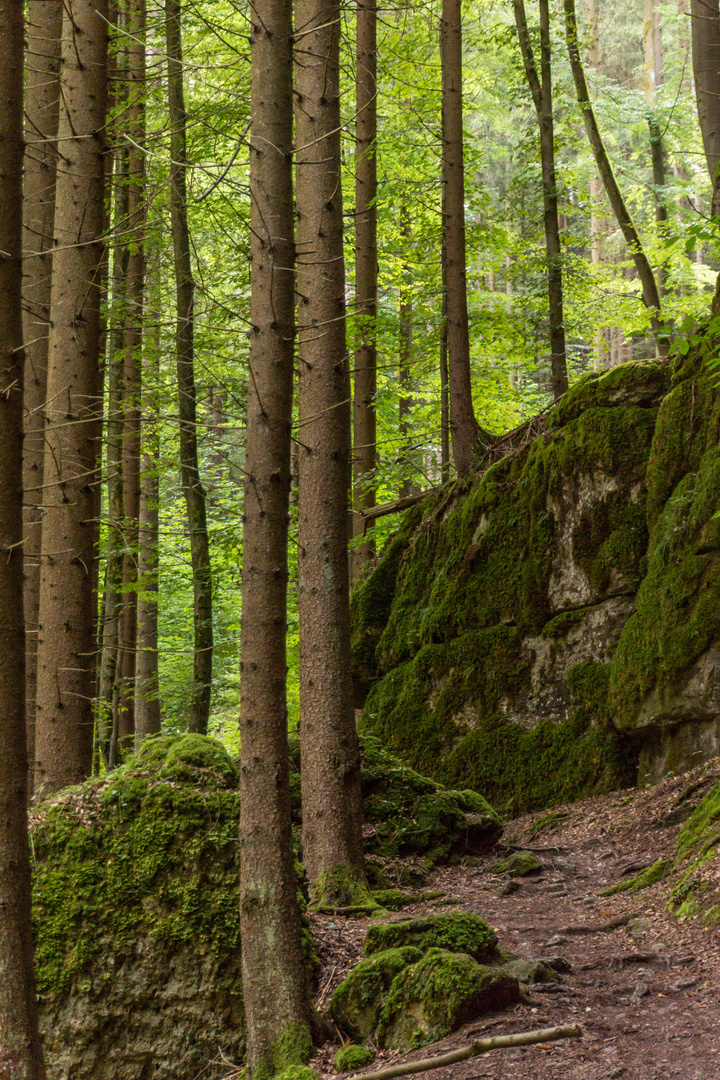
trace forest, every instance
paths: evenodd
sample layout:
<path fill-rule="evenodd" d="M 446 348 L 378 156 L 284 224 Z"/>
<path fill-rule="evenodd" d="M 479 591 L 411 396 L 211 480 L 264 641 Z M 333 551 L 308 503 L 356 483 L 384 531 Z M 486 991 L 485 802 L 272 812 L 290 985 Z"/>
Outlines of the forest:
<path fill-rule="evenodd" d="M 0 1080 L 319 1080 L 428 1074 L 429 1080 L 720 1076 L 720 1042 L 704 1022 L 720 970 L 720 436 L 720 6 L 710 0 L 355 0 L 0 0 L 0 822 Z"/>

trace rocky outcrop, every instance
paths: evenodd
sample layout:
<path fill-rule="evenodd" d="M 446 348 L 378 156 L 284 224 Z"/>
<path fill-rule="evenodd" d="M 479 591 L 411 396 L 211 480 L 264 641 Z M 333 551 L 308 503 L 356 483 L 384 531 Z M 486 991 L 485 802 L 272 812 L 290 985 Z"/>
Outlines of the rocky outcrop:
<path fill-rule="evenodd" d="M 694 764 L 720 748 L 720 522 L 714 516 L 720 505 L 719 409 L 714 381 L 698 352 L 675 369 L 657 363 L 633 363 L 585 378 L 549 413 L 542 433 L 476 476 L 443 491 L 407 513 L 371 574 L 358 584 L 353 595 L 355 670 L 358 699 L 364 700 L 362 728 L 378 736 L 418 770 L 454 786 L 473 788 L 509 812 L 549 805 L 661 775 Z"/>

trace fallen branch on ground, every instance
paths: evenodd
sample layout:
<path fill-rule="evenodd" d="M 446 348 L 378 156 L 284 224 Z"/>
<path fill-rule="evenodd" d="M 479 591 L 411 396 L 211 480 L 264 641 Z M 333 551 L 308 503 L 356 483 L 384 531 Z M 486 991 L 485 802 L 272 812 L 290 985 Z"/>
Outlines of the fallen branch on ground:
<path fill-rule="evenodd" d="M 392 1066 L 369 1073 L 356 1074 L 350 1080 L 390 1080 L 395 1077 L 413 1074 L 453 1064 L 497 1049 L 549 1042 L 567 1038 L 581 1037 L 582 1029 L 576 1025 L 568 1025 L 476 1040 L 468 1046 L 445 1054 L 408 1063 Z"/>

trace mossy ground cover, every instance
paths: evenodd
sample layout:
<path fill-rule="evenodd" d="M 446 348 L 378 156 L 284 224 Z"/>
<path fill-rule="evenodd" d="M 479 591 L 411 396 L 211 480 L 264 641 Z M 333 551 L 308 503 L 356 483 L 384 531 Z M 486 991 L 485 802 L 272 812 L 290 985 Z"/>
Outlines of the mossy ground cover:
<path fill-rule="evenodd" d="M 433 948 L 465 953 L 479 962 L 495 962 L 499 959 L 497 934 L 482 918 L 471 913 L 455 913 L 444 915 L 434 915 L 369 927 L 363 949 L 368 957 L 390 949 L 398 949 L 410 946 L 424 951 Z"/>
<path fill-rule="evenodd" d="M 689 918 L 700 917 L 710 925 L 718 921 L 720 912 L 720 785 L 716 785 L 699 804 L 679 832 L 677 843 L 676 871 L 681 871 L 674 881 L 669 901 L 670 910 L 679 916 Z"/>

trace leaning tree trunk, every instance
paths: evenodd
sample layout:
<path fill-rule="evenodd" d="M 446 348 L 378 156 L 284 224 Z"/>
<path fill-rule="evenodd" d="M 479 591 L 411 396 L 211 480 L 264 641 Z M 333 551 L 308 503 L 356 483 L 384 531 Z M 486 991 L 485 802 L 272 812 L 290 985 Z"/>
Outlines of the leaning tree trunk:
<path fill-rule="evenodd" d="M 43 411 L 46 397 L 48 337 L 56 174 L 60 47 L 62 5 L 55 0 L 37 0 L 31 6 L 27 22 L 25 113 L 25 144 L 23 199 L 23 291 L 25 348 L 23 474 L 24 504 L 24 602 L 26 637 L 26 712 L 29 762 L 32 773 L 34 759 L 38 619 L 44 447 L 43 434 Z"/>
<path fill-rule="evenodd" d="M 316 899 L 347 903 L 354 885 L 363 883 L 359 746 L 355 728 L 351 679 L 347 541 L 348 477 L 350 416 L 348 404 L 340 140 L 339 75 L 340 8 L 336 0 L 298 0 L 296 11 L 296 59 L 297 271 L 299 358 L 299 583 L 302 794 L 304 864 Z"/>
<path fill-rule="evenodd" d="M 40 585 L 35 785 L 46 793 L 86 779 L 92 766 L 95 632 L 97 609 L 94 574 L 98 534 L 95 489 L 100 480 L 98 467 L 101 411 L 100 370 L 101 319 L 100 306 L 104 248 L 104 167 L 107 90 L 107 0 L 74 0 L 64 5 L 61 62 L 61 85 L 58 142 L 62 148 L 63 164 L 57 175 L 50 332 L 49 337 L 44 472 L 43 562 Z"/>
<path fill-rule="evenodd" d="M 180 0 L 166 0 L 166 34 L 168 61 L 168 94 L 171 134 L 170 194 L 177 312 L 176 343 L 180 440 L 180 468 L 189 526 L 194 597 L 194 657 L 191 711 L 188 723 L 190 731 L 204 734 L 207 730 L 211 696 L 213 641 L 212 610 L 212 581 L 206 511 L 206 497 L 199 473 L 197 442 L 196 393 L 194 369 L 194 283 L 192 273 L 187 208 L 187 186 L 186 117 L 184 99 Z"/>
<path fill-rule="evenodd" d="M 583 113 L 584 125 L 609 202 L 628 246 L 641 284 L 643 301 L 648 311 L 657 349 L 662 356 L 667 354 L 669 346 L 667 332 L 661 321 L 660 300 L 654 273 L 645 253 L 637 230 L 619 187 L 601 136 L 590 97 L 582 61 L 579 53 L 577 25 L 574 0 L 564 0 L 566 38 L 577 98 Z"/>
<path fill-rule="evenodd" d="M 547 256 L 550 340 L 551 352 L 551 378 L 554 399 L 558 400 L 568 389 L 568 382 L 563 305 L 562 262 L 560 238 L 555 160 L 552 92 L 550 27 L 548 0 L 539 0 L 540 18 L 541 73 L 539 78 L 528 30 L 523 0 L 514 0 L 514 11 L 526 75 L 537 114 L 539 123 L 546 248 Z"/>
<path fill-rule="evenodd" d="M 294 269 L 292 165 L 292 0 L 258 0 L 253 12 L 251 35 L 251 329 L 244 492 L 241 657 L 240 903 L 243 991 L 248 1039 L 247 1061 L 251 1077 L 306 1060 L 310 1047 L 308 994 L 302 954 L 291 834 L 286 703 L 287 550 L 293 393 Z M 294 1055 L 282 1050 L 283 1039 Z"/>
<path fill-rule="evenodd" d="M 0 517 L 0 825 L 0 1049 L 0 1076 L 21 1080 L 44 1080 L 42 1049 L 38 1034 L 32 943 L 30 865 L 27 823 L 28 770 L 25 716 L 25 652 L 23 602 L 23 513 L 22 508 L 23 346 L 21 282 L 22 221 L 21 217 L 23 142 L 23 5 L 14 0 L 0 0 L 0 279 L 0 504 L 3 508 Z"/>
<path fill-rule="evenodd" d="M 442 149 L 444 253 L 446 261 L 445 270 L 451 441 L 453 457 L 459 477 L 464 477 L 476 464 L 476 450 L 480 441 L 485 435 L 475 419 L 472 398 L 467 300 L 464 189 L 461 0 L 443 0 L 442 8 L 440 42 L 442 73 Z"/>
<path fill-rule="evenodd" d="M 718 0 L 691 0 L 692 56 L 695 87 L 699 120 L 707 165 L 712 186 L 712 214 L 720 217 L 720 178 L 717 173 L 720 162 L 720 6 Z"/>
<path fill-rule="evenodd" d="M 146 0 L 128 0 L 127 20 L 128 30 L 128 86 L 127 133 L 129 137 L 128 156 L 128 258 L 123 352 L 124 360 L 123 489 L 126 544 L 123 565 L 123 599 L 120 632 L 119 733 L 121 749 L 132 748 L 135 730 L 135 683 L 137 636 L 138 582 L 138 540 L 140 488 L 141 371 L 143 336 L 145 274 L 145 83 Z"/>

